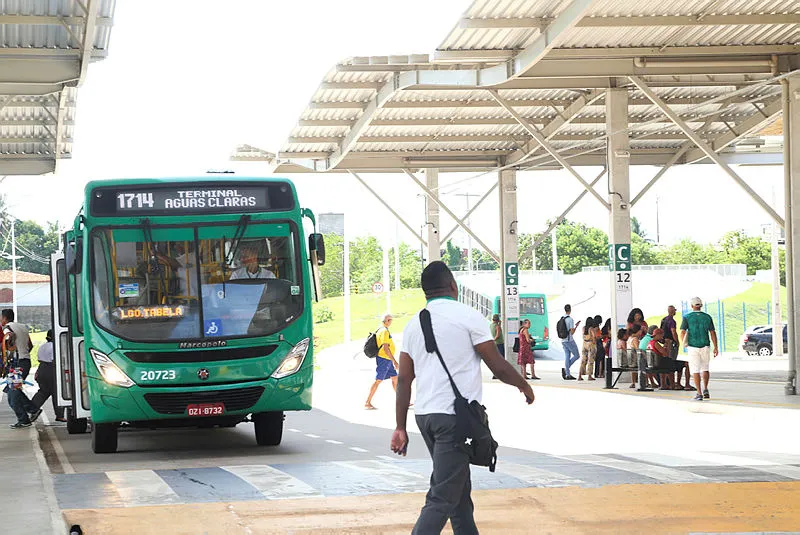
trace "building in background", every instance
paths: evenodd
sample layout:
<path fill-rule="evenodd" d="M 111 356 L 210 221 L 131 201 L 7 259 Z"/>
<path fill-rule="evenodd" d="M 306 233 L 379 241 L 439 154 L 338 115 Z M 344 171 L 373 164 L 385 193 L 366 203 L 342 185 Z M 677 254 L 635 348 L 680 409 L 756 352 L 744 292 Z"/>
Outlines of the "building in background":
<path fill-rule="evenodd" d="M 50 276 L 17 270 L 16 279 L 18 321 L 38 330 L 45 330 L 50 328 L 52 323 L 51 312 Z M 12 283 L 12 270 L 0 270 L 0 308 L 13 308 L 14 294 Z"/>

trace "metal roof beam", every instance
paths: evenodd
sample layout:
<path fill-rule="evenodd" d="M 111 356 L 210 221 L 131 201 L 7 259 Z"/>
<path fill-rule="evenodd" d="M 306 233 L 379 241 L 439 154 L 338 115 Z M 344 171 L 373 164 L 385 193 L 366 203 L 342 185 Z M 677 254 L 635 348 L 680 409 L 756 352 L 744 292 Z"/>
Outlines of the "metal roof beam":
<path fill-rule="evenodd" d="M 567 160 L 560 156 L 559 154 L 545 138 L 543 134 L 523 117 L 506 101 L 502 98 L 496 90 L 489 89 L 488 91 L 495 100 L 519 122 L 538 143 L 548 153 L 583 185 L 607 210 L 610 209 L 610 204 L 597 193 L 574 169 Z"/>
<path fill-rule="evenodd" d="M 349 89 L 371 89 L 378 90 L 382 84 L 378 82 L 367 82 L 343 81 L 341 82 L 324 82 L 320 84 L 319 89 L 322 90 Z"/>
<path fill-rule="evenodd" d="M 557 48 L 551 51 L 547 59 L 562 59 L 611 58 L 647 56 L 664 58 L 671 57 L 722 56 L 732 57 L 740 55 L 747 56 L 793 55 L 800 53 L 800 45 L 775 45 L 744 45 L 676 46 L 663 49 L 650 47 L 580 48 Z"/>
<path fill-rule="evenodd" d="M 41 96 L 59 92 L 65 85 L 58 83 L 52 84 L 41 83 L 33 84 L 0 83 L 0 94 L 16 96 Z"/>
<path fill-rule="evenodd" d="M 526 143 L 532 140 L 530 136 L 508 133 L 510 134 L 500 134 L 422 135 L 390 135 L 362 136 L 356 143 L 445 143 L 468 142 L 505 142 Z M 305 136 L 295 136 L 287 139 L 286 144 L 313 144 L 340 143 L 344 137 Z M 630 133 L 642 139 L 668 141 L 683 140 L 687 137 L 679 133 L 645 132 L 634 132 Z M 573 133 L 575 134 L 554 134 L 545 138 L 554 141 L 588 141 L 602 137 L 603 133 L 591 134 Z"/>
<path fill-rule="evenodd" d="M 695 145 L 699 148 L 713 161 L 718 165 L 756 201 L 779 225 L 784 226 L 784 219 L 762 198 L 726 163 L 720 158 L 711 146 L 710 146 L 695 132 L 663 101 L 648 87 L 639 79 L 635 76 L 630 78 L 631 82 L 641 91 L 668 117 L 690 138 Z"/>
<path fill-rule="evenodd" d="M 82 54 L 81 52 L 80 72 L 78 85 L 82 85 L 85 79 L 94 48 L 96 21 L 100 0 L 89 0 L 85 8 L 86 12 L 86 16 L 84 22 L 83 42 L 81 44 Z"/>
<path fill-rule="evenodd" d="M 606 28 L 617 27 L 693 26 L 710 25 L 765 25 L 796 24 L 800 23 L 800 14 L 792 13 L 781 13 L 779 14 L 726 14 L 697 16 L 693 15 L 681 16 L 629 16 L 585 17 L 574 26 L 583 28 L 592 27 Z M 553 18 L 462 18 L 457 26 L 462 29 L 479 29 L 483 28 L 494 29 L 541 28 L 546 26 L 552 22 Z"/>
<path fill-rule="evenodd" d="M 410 171 L 404 168 L 403 171 L 425 192 L 427 196 L 451 217 L 456 223 L 460 227 L 476 241 L 484 251 L 492 257 L 498 264 L 501 263 L 498 255 L 491 249 L 460 219 L 439 199 L 437 195 L 433 192 Z"/>
<path fill-rule="evenodd" d="M 0 57 L 0 84 L 10 84 L 14 85 L 21 84 L 27 85 L 46 84 L 59 84 L 76 81 L 80 73 L 80 66 L 78 61 L 73 59 L 17 58 L 8 58 Z"/>
<path fill-rule="evenodd" d="M 18 136 L 0 137 L 0 143 L 18 144 L 27 143 L 42 143 L 49 144 L 56 140 L 56 135 L 47 127 L 41 124 L 47 135 L 41 136 Z M 65 140 L 67 142 L 72 142 L 72 138 Z"/>
<path fill-rule="evenodd" d="M 716 152 L 717 152 L 741 139 L 759 131 L 772 122 L 781 114 L 782 110 L 780 95 L 779 97 L 767 103 L 765 107 L 761 109 L 761 113 L 756 114 L 740 123 L 729 126 L 730 131 L 711 140 L 709 146 Z M 685 161 L 692 162 L 706 157 L 705 153 L 700 149 L 690 150 Z"/>
<path fill-rule="evenodd" d="M 85 17 L 71 17 L 49 16 L 27 15 L 0 15 L 0 24 L 5 25 L 17 24 L 20 25 L 52 25 L 57 26 L 63 23 L 72 26 L 85 26 Z M 113 18 L 109 17 L 96 17 L 96 25 L 99 26 L 109 27 L 113 26 Z"/>
<path fill-rule="evenodd" d="M 463 217 L 458 220 L 462 223 L 468 220 L 471 215 L 488 197 L 497 187 L 498 183 L 495 182 L 486 192 L 466 213 Z M 440 238 L 440 243 L 446 243 L 448 239 L 452 236 L 454 232 L 458 229 L 459 225 L 455 224 L 444 236 Z"/>
<path fill-rule="evenodd" d="M 348 169 L 348 172 L 354 177 L 380 202 L 394 215 L 396 219 L 406 227 L 423 245 L 427 247 L 427 242 L 421 235 L 417 234 L 413 228 L 396 212 L 392 206 L 388 203 L 374 190 L 355 172 Z"/>
<path fill-rule="evenodd" d="M 55 161 L 50 157 L 41 155 L 3 154 L 0 154 L 0 175 L 40 175 L 54 172 L 55 168 Z"/>

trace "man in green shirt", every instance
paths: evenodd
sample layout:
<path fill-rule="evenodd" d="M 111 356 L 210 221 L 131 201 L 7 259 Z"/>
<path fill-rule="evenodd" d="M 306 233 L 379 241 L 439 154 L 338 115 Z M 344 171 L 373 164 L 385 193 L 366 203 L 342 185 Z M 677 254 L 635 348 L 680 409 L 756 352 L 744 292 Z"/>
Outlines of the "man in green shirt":
<path fill-rule="evenodd" d="M 710 376 L 709 370 L 710 356 L 710 339 L 714 345 L 713 354 L 715 358 L 718 354 L 718 341 L 713 322 L 711 316 L 701 311 L 704 302 L 698 297 L 693 297 L 690 302 L 693 311 L 683 316 L 681 327 L 681 339 L 688 352 L 688 359 L 690 371 L 693 375 L 697 393 L 694 400 L 699 401 L 710 398 L 708 387 Z"/>

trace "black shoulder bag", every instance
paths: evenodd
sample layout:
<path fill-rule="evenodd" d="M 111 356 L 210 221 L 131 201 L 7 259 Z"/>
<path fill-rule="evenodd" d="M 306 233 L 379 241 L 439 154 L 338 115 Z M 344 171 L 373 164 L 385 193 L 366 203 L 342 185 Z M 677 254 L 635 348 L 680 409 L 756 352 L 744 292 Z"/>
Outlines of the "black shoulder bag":
<path fill-rule="evenodd" d="M 492 437 L 485 407 L 475 400 L 470 402 L 461 395 L 445 363 L 436 343 L 431 321 L 430 313 L 426 308 L 420 311 L 420 322 L 425 341 L 426 351 L 430 353 L 436 353 L 448 377 L 455 396 L 454 406 L 458 431 L 461 442 L 460 447 L 467 453 L 470 463 L 479 466 L 487 466 L 490 472 L 495 472 L 497 459 L 496 451 L 499 445 Z"/>

